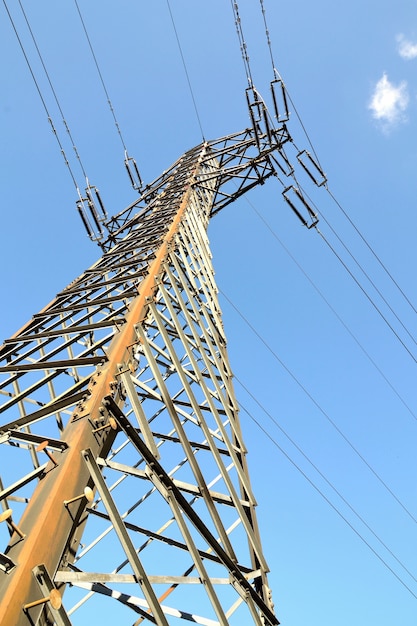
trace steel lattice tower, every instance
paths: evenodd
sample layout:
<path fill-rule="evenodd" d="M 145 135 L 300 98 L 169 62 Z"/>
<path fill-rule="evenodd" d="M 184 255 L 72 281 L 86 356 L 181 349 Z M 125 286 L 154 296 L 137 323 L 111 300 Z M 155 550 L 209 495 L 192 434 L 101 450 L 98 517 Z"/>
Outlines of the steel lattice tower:
<path fill-rule="evenodd" d="M 174 624 L 189 621 L 200 624 L 277 624 L 267 580 L 268 566 L 262 550 L 240 426 L 206 231 L 211 216 L 249 189 L 273 175 L 283 176 L 291 171 L 283 146 L 290 138 L 284 123 L 273 130 L 257 97 L 249 111 L 263 113 L 251 129 L 197 146 L 182 156 L 171 168 L 144 190 L 138 201 L 104 223 L 97 223 L 103 255 L 0 348 L 0 411 L 1 475 L 6 478 L 0 486 L 3 528 L 11 534 L 7 547 L 0 546 L 0 623 L 9 626 L 86 624 L 86 606 L 95 611 L 104 625 L 106 611 L 131 611 L 136 623 Z M 300 218 L 302 213 L 287 199 Z"/>

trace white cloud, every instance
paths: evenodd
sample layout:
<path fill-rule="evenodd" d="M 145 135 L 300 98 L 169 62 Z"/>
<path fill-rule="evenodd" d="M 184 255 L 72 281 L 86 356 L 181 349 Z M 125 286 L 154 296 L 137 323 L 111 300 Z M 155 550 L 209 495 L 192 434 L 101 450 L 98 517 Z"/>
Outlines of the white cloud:
<path fill-rule="evenodd" d="M 383 129 L 388 130 L 397 123 L 405 120 L 405 112 L 409 103 L 409 97 L 407 84 L 404 80 L 397 86 L 390 82 L 385 72 L 376 85 L 368 107 L 371 110 L 373 118 L 382 123 Z"/>
<path fill-rule="evenodd" d="M 417 43 L 414 43 L 407 39 L 403 34 L 399 34 L 397 37 L 399 55 L 406 60 L 411 60 L 417 57 Z"/>

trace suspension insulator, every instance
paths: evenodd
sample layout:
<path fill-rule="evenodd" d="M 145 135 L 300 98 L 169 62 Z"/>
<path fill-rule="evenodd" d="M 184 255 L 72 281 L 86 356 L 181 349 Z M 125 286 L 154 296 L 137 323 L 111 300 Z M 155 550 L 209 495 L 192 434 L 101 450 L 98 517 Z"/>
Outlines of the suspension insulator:
<path fill-rule="evenodd" d="M 250 87 L 245 90 L 249 113 L 257 145 L 260 150 L 261 144 L 261 140 L 265 138 L 265 133 L 261 126 L 263 122 L 265 125 L 266 114 L 267 116 L 265 104 L 258 93 L 253 87 Z"/>
<path fill-rule="evenodd" d="M 281 173 L 288 177 L 294 173 L 294 170 L 283 150 L 279 150 L 270 156 L 272 163 L 278 168 Z"/>
<path fill-rule="evenodd" d="M 86 192 L 87 200 L 89 207 L 92 213 L 94 213 L 94 219 L 102 222 L 107 219 L 107 213 L 99 191 L 95 186 L 88 184 L 86 188 Z M 97 210 L 96 200 L 100 211 Z M 101 213 L 101 217 L 100 217 L 99 213 Z"/>
<path fill-rule="evenodd" d="M 94 237 L 93 232 L 88 221 L 84 208 L 82 200 L 78 200 L 77 202 L 76 200 L 76 206 L 81 219 L 84 226 L 90 239 L 94 241 Z"/>
<path fill-rule="evenodd" d="M 87 204 L 91 215 L 95 224 L 100 235 L 100 236 L 103 234 L 100 222 L 100 220 L 91 192 L 91 187 L 87 187 L 86 190 L 86 194 Z"/>
<path fill-rule="evenodd" d="M 99 206 L 101 210 L 102 215 L 102 219 L 105 220 L 107 219 L 107 212 L 105 208 L 100 194 L 98 189 L 94 187 L 93 190 L 98 202 Z"/>
<path fill-rule="evenodd" d="M 300 164 L 303 168 L 312 181 L 319 187 L 324 185 L 327 181 L 326 175 L 318 164 L 307 150 L 302 150 L 297 154 L 297 158 Z"/>
<path fill-rule="evenodd" d="M 317 215 L 298 188 L 293 186 L 288 186 L 283 192 L 283 197 L 297 216 L 303 225 L 310 229 L 318 224 L 318 219 Z M 304 217 L 303 213 L 305 214 L 307 210 L 307 217 Z M 289 197 L 291 193 L 293 197 Z"/>
<path fill-rule="evenodd" d="M 125 156 L 124 163 L 132 186 L 136 191 L 140 192 L 143 185 L 142 180 L 136 161 L 125 152 Z"/>
<path fill-rule="evenodd" d="M 286 93 L 285 86 L 282 79 L 276 79 L 271 82 L 271 91 L 274 110 L 275 116 L 278 122 L 281 123 L 288 121 L 290 116 L 288 106 Z"/>

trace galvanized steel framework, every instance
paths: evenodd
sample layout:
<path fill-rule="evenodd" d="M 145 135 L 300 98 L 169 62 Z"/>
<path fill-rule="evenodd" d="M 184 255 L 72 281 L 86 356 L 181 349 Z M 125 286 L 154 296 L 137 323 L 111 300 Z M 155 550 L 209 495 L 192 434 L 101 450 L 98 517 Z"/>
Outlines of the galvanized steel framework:
<path fill-rule="evenodd" d="M 239 420 L 206 231 L 211 216 L 242 193 L 273 175 L 280 177 L 292 173 L 283 148 L 289 137 L 285 125 L 262 131 L 259 120 L 252 129 L 198 146 L 184 155 L 171 168 L 144 190 L 139 200 L 103 225 L 99 236 L 104 255 L 0 348 L 1 450 L 0 459 L 3 536 L 7 528 L 11 537 L 6 547 L 0 546 L 0 624 L 84 624 L 93 610 L 104 625 L 107 611 L 114 624 L 114 607 L 136 613 L 136 622 L 219 624 L 277 624 L 267 580 L 268 566 L 262 551 Z"/>

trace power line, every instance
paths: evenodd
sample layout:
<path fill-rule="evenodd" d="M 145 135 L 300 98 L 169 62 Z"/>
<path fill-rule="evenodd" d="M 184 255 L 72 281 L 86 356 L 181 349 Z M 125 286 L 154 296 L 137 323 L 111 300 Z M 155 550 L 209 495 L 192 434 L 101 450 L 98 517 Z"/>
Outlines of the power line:
<path fill-rule="evenodd" d="M 266 348 L 274 358 L 294 381 L 336 431 L 348 445 L 356 455 L 365 465 L 378 481 L 410 518 L 413 522 L 417 524 L 417 520 L 391 489 L 369 463 L 349 439 L 331 418 L 307 389 L 299 380 L 296 376 L 269 345 L 267 342 L 249 321 L 247 318 L 223 291 L 220 288 L 219 291 L 234 310 L 258 339 Z"/>
<path fill-rule="evenodd" d="M 396 313 L 369 275 L 348 248 L 326 218 L 322 215 L 323 219 L 328 226 L 346 251 L 365 276 L 391 312 L 405 331 L 415 345 L 417 346 L 417 343 L 415 339 Z M 368 244 L 368 248 L 372 250 L 369 245 Z M 361 236 L 364 241 L 366 240 Z"/>
<path fill-rule="evenodd" d="M 74 0 L 75 5 L 82 25 L 85 36 L 99 76 L 115 126 L 124 150 L 124 163 L 132 186 L 136 191 L 140 192 L 142 188 L 142 179 L 136 162 L 128 153 L 125 141 L 122 134 L 120 125 L 116 116 L 115 111 L 108 92 L 92 43 L 88 33 L 87 28 L 79 7 L 77 0 Z"/>
<path fill-rule="evenodd" d="M 353 273 L 342 259 L 335 249 L 326 238 L 322 232 L 316 227 L 316 231 L 323 240 L 334 255 L 345 269 L 362 292 L 387 326 L 412 359 L 417 365 L 417 359 L 407 346 L 376 304 L 366 290 L 360 283 Z"/>
<path fill-rule="evenodd" d="M 253 87 L 254 83 L 253 82 L 248 53 L 247 45 L 244 37 L 241 19 L 240 16 L 238 4 L 236 0 L 231 0 L 231 4 L 234 17 L 236 30 L 239 42 L 243 64 L 244 66 L 249 87 Z"/>
<path fill-rule="evenodd" d="M 317 226 L 317 221 L 313 226 L 317 232 L 359 288 L 368 300 L 384 322 L 399 342 L 417 365 L 417 359 L 393 327 L 369 294 L 344 261 Z M 328 226 L 346 251 L 365 276 L 381 298 L 416 346 L 417 342 L 390 305 L 370 277 L 333 228 L 325 217 L 321 213 L 321 217 Z M 291 175 L 299 188 L 313 205 L 316 211 L 317 216 L 319 211 L 307 194 L 299 184 L 293 171 Z"/>
<path fill-rule="evenodd" d="M 417 600 L 417 596 L 413 591 L 361 534 L 315 483 L 310 478 L 294 461 L 272 436 L 248 410 L 240 403 L 241 407 L 249 417 L 272 443 L 297 470 L 303 477 L 336 513 L 368 548 L 376 557 L 407 590 Z M 342 496 L 340 496 L 377 539 L 413 579 L 416 580 L 415 578 L 403 564 L 379 538 L 366 523 L 346 501 Z M 247 389 L 241 381 L 237 379 L 239 383 L 256 402 L 265 413 L 270 416 L 268 412 L 252 395 Z M 331 483 L 327 483 L 332 487 Z M 336 493 L 340 495 L 336 489 Z"/>
<path fill-rule="evenodd" d="M 417 416 L 413 411 L 377 364 L 364 347 L 327 299 L 310 277 L 284 244 L 262 215 L 259 212 L 251 202 L 246 198 L 247 202 L 254 212 L 258 217 L 294 263 L 318 294 L 355 342 L 384 380 L 413 418 L 417 421 Z"/>
<path fill-rule="evenodd" d="M 377 254 L 373 248 L 366 239 L 344 209 L 341 204 L 330 190 L 325 183 L 326 190 L 336 205 L 350 224 L 386 274 L 411 308 L 417 315 L 417 309 L 413 304 Z M 267 20 L 266 12 L 264 4 L 264 0 L 259 0 L 264 22 L 265 30 L 265 34 L 269 51 L 272 67 L 274 75 L 281 78 L 275 65 L 269 27 Z M 299 122 L 310 147 L 318 163 L 321 167 L 317 153 L 301 117 L 287 88 L 283 86 L 293 109 Z M 415 339 L 411 337 L 415 343 Z M 407 328 L 405 329 L 408 334 Z"/>
<path fill-rule="evenodd" d="M 270 33 L 267 21 L 266 12 L 263 0 L 259 0 L 265 28 L 265 34 L 267 42 L 270 57 L 273 73 L 275 77 L 279 76 L 278 72 L 277 72 L 274 60 L 270 35 Z"/>
<path fill-rule="evenodd" d="M 166 0 L 173 28 L 175 35 L 181 58 L 189 89 L 194 108 L 195 113 L 198 123 L 202 137 L 203 141 L 205 141 L 205 137 L 202 124 L 193 90 L 187 67 L 180 40 L 175 23 L 169 0 Z"/>
<path fill-rule="evenodd" d="M 22 42 L 11 14 L 7 5 L 6 0 L 2 0 L 8 16 L 9 20 L 11 24 L 26 62 L 28 68 L 47 116 L 47 118 L 60 149 L 61 154 L 67 167 L 77 192 L 80 195 L 79 189 L 75 177 L 65 153 L 64 149 L 62 145 L 50 114 L 40 88 Z"/>
<path fill-rule="evenodd" d="M 265 414 L 290 442 L 303 457 L 346 505 L 371 533 L 377 540 L 389 553 L 414 581 L 417 582 L 417 578 L 412 573 L 393 552 L 382 540 L 364 519 L 334 485 L 323 473 L 302 449 L 288 434 L 273 416 L 250 391 L 244 383 L 236 376 L 234 377 L 240 385 Z M 300 467 L 292 460 L 293 465 L 304 475 Z M 245 412 L 253 419 L 246 408 L 244 408 Z M 278 448 L 283 452 L 282 447 Z M 318 490 L 321 496 L 322 491 Z M 285 452 L 286 457 L 289 458 Z M 277 446 L 279 445 L 275 442 Z"/>
<path fill-rule="evenodd" d="M 65 127 L 72 144 L 73 149 L 82 171 L 84 177 L 87 181 L 87 176 L 81 159 L 65 117 L 61 106 L 47 69 L 38 45 L 25 11 L 22 5 L 21 0 L 18 0 L 20 7 L 33 42 L 47 79 L 56 103 L 59 111 L 61 115 L 62 121 Z"/>
<path fill-rule="evenodd" d="M 87 40 L 100 80 L 107 99 L 108 104 L 120 139 L 125 152 L 127 152 L 127 150 L 124 139 L 121 132 L 120 126 L 117 120 L 114 109 L 107 90 L 94 50 L 87 30 L 86 25 L 80 10 L 77 0 L 74 0 L 75 5 Z"/>
<path fill-rule="evenodd" d="M 328 193 L 342 213 L 349 222 L 366 246 L 396 287 L 410 307 L 412 308 L 413 312 L 417 314 L 417 310 L 400 286 L 394 278 L 380 258 L 376 253 L 372 247 L 361 233 L 353 221 L 349 216 L 340 203 L 329 189 L 327 189 Z"/>

